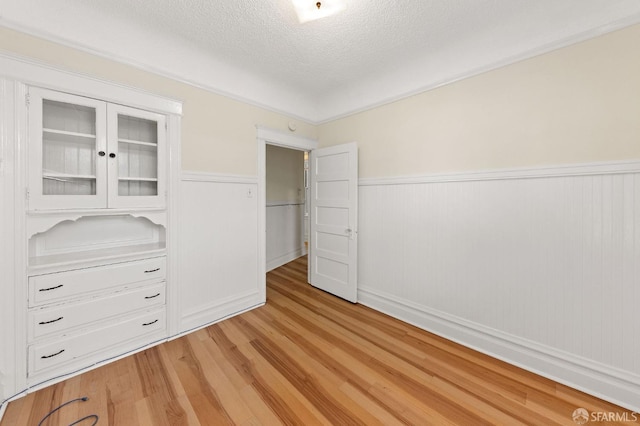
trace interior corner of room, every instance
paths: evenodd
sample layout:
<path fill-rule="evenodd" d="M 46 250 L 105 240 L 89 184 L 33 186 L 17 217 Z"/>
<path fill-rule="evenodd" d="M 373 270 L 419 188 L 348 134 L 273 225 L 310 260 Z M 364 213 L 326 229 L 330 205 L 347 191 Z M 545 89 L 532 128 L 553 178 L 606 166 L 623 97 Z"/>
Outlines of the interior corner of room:
<path fill-rule="evenodd" d="M 121 358 L 170 341 L 268 304 L 265 274 L 306 255 L 312 272 L 332 283 L 356 283 L 352 301 L 472 349 L 619 406 L 630 412 L 640 412 L 640 135 L 640 23 L 628 21 L 615 28 L 472 73 L 364 107 L 321 115 L 322 104 L 300 114 L 250 99 L 249 93 L 233 94 L 74 42 L 0 19 L 0 325 L 0 420 L 11 401 Z M 358 169 L 353 191 L 340 167 L 354 159 Z M 325 162 L 316 154 L 332 149 Z M 337 151 L 350 143 L 357 151 Z"/>

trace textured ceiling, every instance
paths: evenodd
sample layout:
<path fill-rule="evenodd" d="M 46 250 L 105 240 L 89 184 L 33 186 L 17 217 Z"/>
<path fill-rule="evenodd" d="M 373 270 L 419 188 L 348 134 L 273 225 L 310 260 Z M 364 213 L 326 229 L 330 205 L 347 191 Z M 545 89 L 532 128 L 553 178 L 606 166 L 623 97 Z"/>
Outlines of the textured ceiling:
<path fill-rule="evenodd" d="M 426 89 L 455 79 L 635 23 L 640 22 L 640 0 L 349 0 L 347 11 L 325 19 L 299 24 L 291 0 L 0 0 L 0 24 L 93 51 L 313 122 L 321 122 Z"/>

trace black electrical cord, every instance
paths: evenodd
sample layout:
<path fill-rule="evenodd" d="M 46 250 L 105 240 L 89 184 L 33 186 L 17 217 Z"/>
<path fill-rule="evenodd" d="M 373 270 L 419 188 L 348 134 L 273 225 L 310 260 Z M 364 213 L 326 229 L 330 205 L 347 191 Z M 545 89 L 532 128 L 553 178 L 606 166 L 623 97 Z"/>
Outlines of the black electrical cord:
<path fill-rule="evenodd" d="M 38 426 L 42 425 L 44 421 L 54 413 L 62 408 L 67 405 L 77 401 L 87 401 L 89 397 L 85 397 L 77 398 L 66 402 L 62 404 L 56 408 L 51 411 L 42 418 L 38 424 Z M 72 426 L 84 421 L 85 420 L 93 418 L 95 422 L 90 426 L 94 426 L 98 423 L 99 417 L 95 414 L 91 414 L 80 419 L 70 424 L 69 426 Z"/>

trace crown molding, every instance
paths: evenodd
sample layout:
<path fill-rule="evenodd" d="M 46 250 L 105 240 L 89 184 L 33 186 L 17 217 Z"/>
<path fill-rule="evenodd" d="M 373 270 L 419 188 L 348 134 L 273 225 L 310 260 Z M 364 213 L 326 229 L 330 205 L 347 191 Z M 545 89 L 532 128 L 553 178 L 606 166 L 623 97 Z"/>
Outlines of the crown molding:
<path fill-rule="evenodd" d="M 479 75 L 539 56 L 626 28 L 640 23 L 640 14 L 635 14 L 626 18 L 586 31 L 541 46 L 482 65 L 437 81 L 432 82 L 419 86 L 412 90 L 390 95 L 375 101 L 369 102 L 358 107 L 342 107 L 343 111 L 335 114 L 321 114 L 312 124 L 320 125 L 383 106 L 413 96 L 426 92 Z M 341 108 L 334 103 L 324 108 L 325 111 L 336 110 Z M 360 90 L 360 92 L 367 92 L 367 90 Z"/>
<path fill-rule="evenodd" d="M 200 81 L 186 77 L 174 71 L 164 69 L 142 61 L 134 60 L 128 57 L 82 43 L 76 40 L 72 40 L 13 21 L 0 17 L 0 26 L 51 42 L 95 56 L 128 66 L 163 77 L 240 102 L 286 116 L 293 119 L 314 125 L 318 124 L 312 114 L 301 114 L 297 112 L 303 109 L 315 110 L 315 106 L 310 102 L 302 102 L 302 107 L 297 105 L 286 108 L 276 107 L 269 102 L 243 96 L 233 92 L 233 90 L 223 89 L 205 81 Z M 266 87 L 268 83 L 258 82 Z M 70 69 L 65 70 L 69 72 L 75 72 Z"/>
<path fill-rule="evenodd" d="M 142 61 L 133 60 L 122 55 L 113 53 L 100 48 L 87 45 L 75 40 L 71 40 L 19 23 L 0 18 L 0 26 L 15 30 L 71 48 L 148 72 L 238 101 L 314 125 L 320 125 L 366 111 L 469 78 L 566 47 L 640 23 L 640 14 L 635 14 L 625 18 L 563 39 L 469 69 L 439 80 L 422 84 L 411 90 L 394 93 L 393 88 L 376 100 L 374 95 L 370 100 L 358 99 L 348 93 L 342 94 L 334 100 L 322 105 L 321 100 L 304 98 L 298 93 L 289 92 L 289 97 L 296 100 L 291 105 L 278 107 L 274 106 L 277 102 L 282 103 L 282 99 L 264 99 L 252 98 L 238 94 L 232 87 L 223 88 L 215 86 L 211 81 L 199 81 L 180 74 L 175 70 L 164 69 Z M 269 87 L 268 82 L 256 78 L 255 83 L 260 87 Z M 355 90 L 359 93 L 372 93 L 372 90 Z"/>

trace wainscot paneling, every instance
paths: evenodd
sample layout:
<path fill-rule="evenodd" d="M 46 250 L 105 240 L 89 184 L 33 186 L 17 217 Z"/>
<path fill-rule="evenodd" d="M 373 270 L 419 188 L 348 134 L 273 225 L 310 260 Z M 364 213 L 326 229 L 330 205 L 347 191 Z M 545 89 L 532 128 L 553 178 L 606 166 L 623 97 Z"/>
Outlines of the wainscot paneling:
<path fill-rule="evenodd" d="M 285 202 L 268 203 L 266 207 L 266 266 L 267 272 L 306 254 L 306 249 L 304 243 L 304 204 L 297 201 Z"/>
<path fill-rule="evenodd" d="M 179 289 L 180 322 L 179 331 L 183 332 L 206 325 L 265 303 L 265 293 L 263 288 L 259 288 L 258 272 L 257 205 L 257 178 L 199 173 L 183 173 L 181 183 L 179 216 L 180 228 L 178 285 Z"/>
<path fill-rule="evenodd" d="M 551 168 L 432 176 L 420 178 L 364 179 L 360 181 L 360 201 L 359 302 L 471 347 L 640 412 L 640 250 L 640 161 Z"/>

